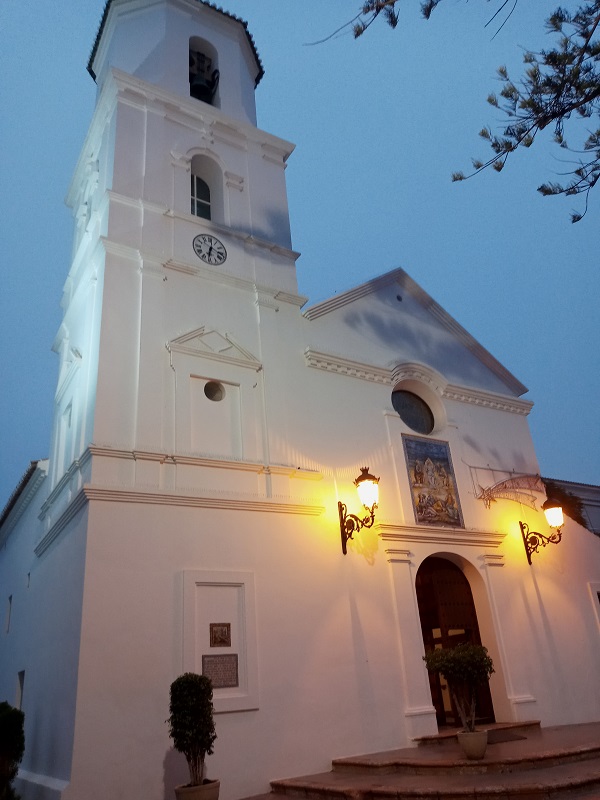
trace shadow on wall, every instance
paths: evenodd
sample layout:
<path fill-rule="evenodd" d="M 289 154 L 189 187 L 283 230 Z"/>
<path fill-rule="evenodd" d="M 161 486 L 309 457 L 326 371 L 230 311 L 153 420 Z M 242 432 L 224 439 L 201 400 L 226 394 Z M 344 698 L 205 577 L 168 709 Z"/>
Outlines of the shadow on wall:
<path fill-rule="evenodd" d="M 509 463 L 512 471 L 526 473 L 531 472 L 531 466 L 526 458 L 523 450 L 517 450 L 513 452 L 511 459 L 507 460 L 506 455 L 502 454 L 497 448 L 484 446 L 479 442 L 467 433 L 463 437 L 463 441 L 473 452 L 477 453 L 488 460 L 488 463 L 499 465 Z"/>
<path fill-rule="evenodd" d="M 265 214 L 266 220 L 266 225 L 259 227 L 253 221 L 251 230 L 247 231 L 253 236 L 276 244 L 284 248 L 291 248 L 291 238 L 288 213 L 287 210 L 281 211 L 276 209 L 272 209 Z"/>
<path fill-rule="evenodd" d="M 166 752 L 163 765 L 164 800 L 171 800 L 175 797 L 174 786 L 184 785 L 189 782 L 189 771 L 186 760 L 183 754 L 179 753 L 173 748 L 169 748 Z"/>
<path fill-rule="evenodd" d="M 414 360 L 420 360 L 438 370 L 450 381 L 483 388 L 493 391 L 507 391 L 508 387 L 485 366 L 475 355 L 465 359 L 466 346 L 447 332 L 443 323 L 436 320 L 418 300 L 408 303 L 392 298 L 389 287 L 385 287 L 377 293 L 380 304 L 385 307 L 381 314 L 371 311 L 364 313 L 354 310 L 345 315 L 344 320 L 346 324 L 364 336 L 371 338 L 387 348 L 395 343 Z M 395 314 L 396 318 L 392 320 L 390 312 Z"/>

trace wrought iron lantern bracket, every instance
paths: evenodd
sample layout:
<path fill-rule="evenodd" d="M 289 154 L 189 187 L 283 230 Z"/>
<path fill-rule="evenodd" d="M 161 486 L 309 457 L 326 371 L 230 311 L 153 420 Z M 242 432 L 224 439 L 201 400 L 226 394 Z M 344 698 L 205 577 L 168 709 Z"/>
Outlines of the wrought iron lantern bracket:
<path fill-rule="evenodd" d="M 561 541 L 562 535 L 562 531 L 560 527 L 555 530 L 548 536 L 530 530 L 529 526 L 525 523 L 520 521 L 519 523 L 529 566 L 532 566 L 531 555 L 538 552 L 540 547 L 545 547 L 549 544 L 557 544 Z"/>
<path fill-rule="evenodd" d="M 358 532 L 363 528 L 368 528 L 372 527 L 375 517 L 374 511 L 377 506 L 376 504 L 371 507 L 368 514 L 362 519 L 355 515 L 347 513 L 347 507 L 343 502 L 338 502 L 338 507 L 340 524 L 342 551 L 344 555 L 347 553 L 347 541 L 353 538 L 353 534 Z"/>

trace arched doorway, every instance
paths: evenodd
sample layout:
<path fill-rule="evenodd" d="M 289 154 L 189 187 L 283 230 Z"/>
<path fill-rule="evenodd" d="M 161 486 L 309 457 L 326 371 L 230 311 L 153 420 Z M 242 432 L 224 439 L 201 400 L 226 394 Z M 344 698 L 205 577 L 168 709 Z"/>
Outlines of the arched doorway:
<path fill-rule="evenodd" d="M 475 607 L 469 582 L 459 567 L 445 558 L 429 557 L 421 565 L 416 576 L 416 590 L 422 634 L 426 652 L 438 648 L 452 647 L 464 642 L 481 643 Z M 433 703 L 439 726 L 460 726 L 460 719 L 444 680 L 437 675 L 429 675 Z M 489 685 L 485 684 L 479 690 L 477 700 L 477 723 L 487 723 L 495 721 Z"/>

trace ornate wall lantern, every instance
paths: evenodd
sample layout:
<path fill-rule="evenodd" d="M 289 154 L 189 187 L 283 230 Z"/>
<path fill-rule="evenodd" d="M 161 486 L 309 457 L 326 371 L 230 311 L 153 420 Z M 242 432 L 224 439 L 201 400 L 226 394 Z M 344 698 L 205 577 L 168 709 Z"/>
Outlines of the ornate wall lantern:
<path fill-rule="evenodd" d="M 561 541 L 562 535 L 562 529 L 564 522 L 562 508 L 556 501 L 546 500 L 542 507 L 549 525 L 553 530 L 550 536 L 545 536 L 537 532 L 531 531 L 527 523 L 519 522 L 528 562 L 531 567 L 531 555 L 538 552 L 540 546 L 544 547 L 549 544 L 557 544 Z"/>
<path fill-rule="evenodd" d="M 362 519 L 353 514 L 348 514 L 346 505 L 338 501 L 338 503 L 342 548 L 343 555 L 347 554 L 347 540 L 353 538 L 354 533 L 365 527 L 370 528 L 374 522 L 374 511 L 378 503 L 378 487 L 379 479 L 369 473 L 369 467 L 361 468 L 361 474 L 354 482 L 358 492 L 360 501 L 369 513 Z"/>

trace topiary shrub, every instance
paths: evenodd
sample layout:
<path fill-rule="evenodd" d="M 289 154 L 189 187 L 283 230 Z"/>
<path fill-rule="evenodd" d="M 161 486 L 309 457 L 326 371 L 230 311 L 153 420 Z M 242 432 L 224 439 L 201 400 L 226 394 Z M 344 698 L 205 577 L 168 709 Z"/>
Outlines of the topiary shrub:
<path fill-rule="evenodd" d="M 185 755 L 190 773 L 190 786 L 202 785 L 203 781 L 205 756 L 213 753 L 213 743 L 217 737 L 214 724 L 212 699 L 213 693 L 211 680 L 205 676 L 192 673 L 185 673 L 172 682 L 170 689 L 170 715 L 168 720 L 169 730 L 175 749 Z"/>
<path fill-rule="evenodd" d="M 477 688 L 488 681 L 494 671 L 493 662 L 486 648 L 481 645 L 469 643 L 464 643 L 452 648 L 436 649 L 426 654 L 424 658 L 428 671 L 443 675 L 457 707 L 465 731 L 475 731 L 476 696 Z"/>
<path fill-rule="evenodd" d="M 12 800 L 18 797 L 11 785 L 17 774 L 19 765 L 23 757 L 25 745 L 24 728 L 24 713 L 20 710 L 3 701 L 0 705 L 0 800 Z"/>

